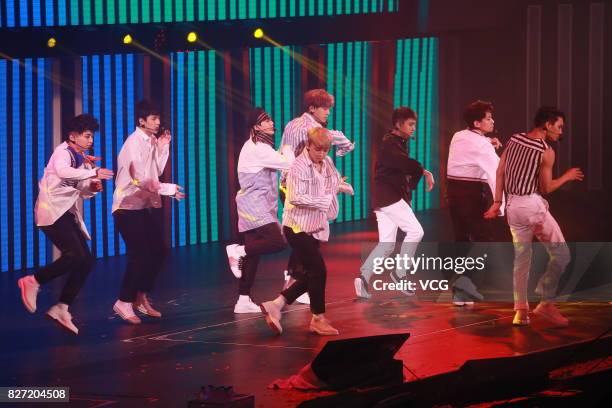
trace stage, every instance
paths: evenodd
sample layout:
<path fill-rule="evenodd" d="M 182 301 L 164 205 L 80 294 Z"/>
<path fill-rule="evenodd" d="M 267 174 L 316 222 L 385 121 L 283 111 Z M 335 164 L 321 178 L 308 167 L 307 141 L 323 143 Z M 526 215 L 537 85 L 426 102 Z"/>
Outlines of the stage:
<path fill-rule="evenodd" d="M 0 280 L 3 329 L 0 383 L 9 386 L 70 386 L 71 407 L 131 406 L 185 407 L 203 385 L 232 385 L 237 392 L 255 395 L 256 407 L 288 407 L 330 393 L 271 390 L 266 387 L 275 379 L 288 377 L 312 360 L 327 340 L 395 333 L 410 333 L 410 337 L 395 357 L 404 361 L 404 381 L 413 381 L 456 370 L 467 360 L 520 355 L 594 339 L 612 326 L 612 306 L 606 302 L 564 302 L 559 310 L 571 320 L 569 328 L 555 329 L 534 317 L 531 327 L 512 327 L 512 305 L 508 302 L 482 302 L 469 309 L 451 305 L 449 294 L 418 294 L 414 297 L 377 292 L 370 301 L 355 300 L 353 285 L 359 266 L 359 245 L 362 240 L 376 238 L 368 222 L 336 224 L 332 229 L 332 239 L 324 248 L 329 273 L 327 287 L 327 316 L 342 333 L 339 337 L 321 337 L 307 333 L 310 311 L 305 305 L 290 305 L 283 314 L 284 333 L 281 337 L 273 336 L 261 315 L 233 315 L 233 305 L 236 300 L 237 282 L 228 268 L 223 243 L 174 248 L 153 295 L 154 304 L 164 313 L 163 319 L 143 318 L 143 324 L 135 326 L 123 322 L 112 312 L 125 262 L 124 256 L 98 260 L 86 285 L 71 310 L 81 333 L 77 336 L 70 335 L 45 318 L 44 312 L 55 302 L 61 281 L 44 287 L 38 298 L 38 312 L 32 316 L 23 307 L 16 284 L 19 274 L 2 274 Z M 262 260 L 252 296 L 256 302 L 271 299 L 281 290 L 287 252 Z M 432 211 L 418 215 L 427 231 L 438 231 L 439 213 Z"/>

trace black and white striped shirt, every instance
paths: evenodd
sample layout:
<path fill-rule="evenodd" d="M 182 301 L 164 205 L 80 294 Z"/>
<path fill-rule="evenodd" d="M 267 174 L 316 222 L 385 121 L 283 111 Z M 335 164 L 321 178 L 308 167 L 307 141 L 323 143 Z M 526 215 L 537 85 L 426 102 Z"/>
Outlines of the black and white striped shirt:
<path fill-rule="evenodd" d="M 542 139 L 531 139 L 524 133 L 513 135 L 508 143 L 506 150 L 505 175 L 505 183 L 504 187 L 506 194 L 519 195 L 527 195 L 539 192 L 539 171 L 543 153 L 548 148 L 548 144 Z"/>

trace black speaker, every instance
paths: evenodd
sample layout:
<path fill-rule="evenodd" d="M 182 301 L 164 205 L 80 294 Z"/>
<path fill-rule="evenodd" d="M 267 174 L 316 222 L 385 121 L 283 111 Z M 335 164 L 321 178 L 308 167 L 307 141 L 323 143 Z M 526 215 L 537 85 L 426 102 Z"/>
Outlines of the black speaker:
<path fill-rule="evenodd" d="M 330 341 L 326 344 L 311 364 L 311 368 L 317 377 L 323 381 L 332 389 L 338 390 L 350 387 L 368 387 L 380 385 L 401 384 L 403 380 L 403 361 L 392 358 L 409 337 L 409 333 L 394 334 L 363 337 Z"/>

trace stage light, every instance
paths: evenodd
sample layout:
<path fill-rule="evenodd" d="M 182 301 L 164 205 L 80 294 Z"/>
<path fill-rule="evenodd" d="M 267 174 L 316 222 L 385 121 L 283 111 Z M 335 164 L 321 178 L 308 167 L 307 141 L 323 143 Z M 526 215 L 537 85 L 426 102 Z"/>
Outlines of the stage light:
<path fill-rule="evenodd" d="M 192 43 L 196 42 L 198 38 L 196 32 L 189 32 L 187 36 L 187 41 L 191 43 Z"/>
<path fill-rule="evenodd" d="M 48 48 L 52 48 L 56 46 L 56 39 L 54 37 L 50 37 L 47 42 L 47 46 Z"/>
<path fill-rule="evenodd" d="M 123 43 L 127 45 L 132 43 L 133 40 L 131 35 L 128 34 L 123 37 Z"/>
<path fill-rule="evenodd" d="M 264 31 L 260 28 L 258 28 L 254 31 L 253 36 L 258 39 L 263 38 L 264 34 Z"/>

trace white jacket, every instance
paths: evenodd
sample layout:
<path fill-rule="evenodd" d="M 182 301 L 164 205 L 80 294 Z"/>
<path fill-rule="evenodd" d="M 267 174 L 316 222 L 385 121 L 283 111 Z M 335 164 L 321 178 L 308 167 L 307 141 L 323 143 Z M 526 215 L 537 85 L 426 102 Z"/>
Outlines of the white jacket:
<path fill-rule="evenodd" d="M 45 169 L 43 177 L 39 182 L 39 192 L 35 206 L 35 221 L 37 226 L 48 226 L 53 224 L 64 214 L 69 211 L 75 214 L 82 230 L 87 239 L 91 239 L 84 223 L 81 211 L 81 204 L 82 198 L 90 198 L 97 194 L 90 189 L 91 180 L 96 177 L 96 169 L 88 162 L 82 163 L 78 168 L 74 167 L 74 158 L 68 148 L 68 144 L 64 141 L 54 151 Z"/>

